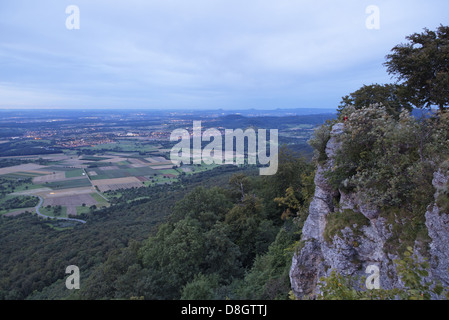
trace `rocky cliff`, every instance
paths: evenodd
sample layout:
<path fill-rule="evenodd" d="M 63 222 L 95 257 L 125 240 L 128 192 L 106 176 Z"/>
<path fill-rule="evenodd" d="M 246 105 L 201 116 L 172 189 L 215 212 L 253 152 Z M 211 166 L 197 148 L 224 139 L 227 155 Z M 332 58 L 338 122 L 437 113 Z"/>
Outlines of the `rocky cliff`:
<path fill-rule="evenodd" d="M 344 124 L 338 123 L 332 127 L 331 136 L 326 147 L 327 161 L 318 165 L 315 180 L 315 193 L 309 208 L 309 215 L 304 225 L 301 244 L 293 258 L 290 273 L 291 284 L 293 293 L 299 298 L 313 298 L 320 292 L 319 283 L 319 278 L 329 276 L 333 269 L 342 275 L 361 276 L 369 276 L 365 271 L 370 264 L 378 267 L 380 272 L 380 286 L 384 289 L 401 288 L 402 284 L 397 274 L 394 260 L 399 257 L 389 247 L 394 246 L 393 225 L 376 209 L 361 201 L 361 197 L 353 192 L 347 194 L 340 190 L 334 190 L 330 185 L 325 177 L 325 172 L 332 169 L 336 152 L 340 146 L 339 136 L 343 133 Z M 445 287 L 449 285 L 449 225 L 449 215 L 441 212 L 437 205 L 434 203 L 429 205 L 425 216 L 429 242 L 426 258 L 430 264 L 429 277 L 433 280 L 440 280 Z M 445 187 L 449 178 L 446 172 L 439 171 L 434 174 L 435 199 L 439 190 Z M 348 223 L 338 230 L 328 231 L 340 225 L 328 225 L 335 222 L 332 216 L 348 214 Z M 415 242 L 415 248 L 418 252 L 419 244 Z"/>

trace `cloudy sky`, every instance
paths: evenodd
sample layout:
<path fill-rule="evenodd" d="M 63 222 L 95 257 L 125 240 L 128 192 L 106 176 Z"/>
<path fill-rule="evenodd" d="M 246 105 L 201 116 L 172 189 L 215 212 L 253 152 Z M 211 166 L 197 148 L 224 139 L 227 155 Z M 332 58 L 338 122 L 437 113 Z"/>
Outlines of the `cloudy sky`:
<path fill-rule="evenodd" d="M 306 107 L 311 108 L 335 108 L 343 96 L 356 90 L 364 84 L 392 82 L 383 65 L 386 56 L 395 45 L 405 42 L 405 36 L 421 31 L 425 28 L 436 29 L 440 24 L 449 25 L 449 1 L 445 0 L 313 0 L 69 0 L 0 0 L 0 108 L 162 108 L 217 109 L 253 108 L 266 109 Z M 65 21 L 74 22 L 65 10 L 70 4 L 79 7 L 79 29 L 68 30 Z M 365 10 L 372 4 L 379 8 L 379 29 L 370 29 L 366 27 L 367 20 L 372 24 L 371 13 Z"/>

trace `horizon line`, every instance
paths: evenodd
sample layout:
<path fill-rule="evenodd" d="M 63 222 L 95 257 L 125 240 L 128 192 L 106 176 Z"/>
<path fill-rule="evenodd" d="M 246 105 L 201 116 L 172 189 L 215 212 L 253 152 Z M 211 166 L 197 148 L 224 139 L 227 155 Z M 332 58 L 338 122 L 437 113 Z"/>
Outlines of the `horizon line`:
<path fill-rule="evenodd" d="M 55 108 L 53 107 L 40 107 L 34 108 L 30 107 L 18 108 L 4 108 L 0 107 L 0 111 L 23 111 L 46 110 L 61 110 L 84 111 L 94 111 L 121 110 L 158 111 L 190 111 L 188 112 L 197 111 L 278 111 L 301 110 L 337 110 L 337 108 L 321 107 L 304 107 L 282 108 L 262 108 L 260 109 L 252 107 L 250 108 L 220 108 L 216 109 L 212 108 L 171 108 L 152 108 L 134 107 L 130 108 L 124 107 L 114 107 L 108 108 L 104 107 L 100 108 L 89 107 L 85 108 L 77 107 L 66 107 L 68 108 L 60 107 Z"/>

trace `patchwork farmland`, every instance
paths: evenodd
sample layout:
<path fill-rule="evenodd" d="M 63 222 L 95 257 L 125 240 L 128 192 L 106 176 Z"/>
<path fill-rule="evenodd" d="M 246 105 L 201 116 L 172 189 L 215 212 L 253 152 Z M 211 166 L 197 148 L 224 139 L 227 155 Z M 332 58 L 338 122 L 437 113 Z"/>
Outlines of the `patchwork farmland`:
<path fill-rule="evenodd" d="M 44 215 L 67 217 L 75 216 L 93 209 L 109 206 L 107 191 L 113 191 L 132 188 L 149 187 L 156 184 L 171 183 L 183 172 L 180 168 L 175 168 L 171 162 L 160 156 L 138 156 L 132 153 L 124 154 L 105 153 L 98 156 L 94 155 L 69 156 L 53 155 L 45 155 L 50 165 L 40 165 L 32 163 L 0 168 L 0 179 L 5 182 L 9 182 L 14 186 L 4 192 L 4 198 L 0 203 L 0 214 L 13 215 L 35 210 L 34 208 L 1 208 L 2 202 L 12 198 L 32 196 L 44 199 L 40 210 Z"/>

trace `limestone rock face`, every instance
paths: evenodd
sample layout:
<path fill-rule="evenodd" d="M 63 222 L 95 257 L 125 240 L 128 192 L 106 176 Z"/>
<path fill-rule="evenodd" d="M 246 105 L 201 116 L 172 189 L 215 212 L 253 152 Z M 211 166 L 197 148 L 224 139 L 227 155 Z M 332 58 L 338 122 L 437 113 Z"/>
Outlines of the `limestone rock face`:
<path fill-rule="evenodd" d="M 344 130 L 344 123 L 338 123 L 333 126 L 326 150 L 328 160 L 323 164 L 318 164 L 315 180 L 315 193 L 309 208 L 309 214 L 305 222 L 302 233 L 302 247 L 294 254 L 290 271 L 290 276 L 292 291 L 299 298 L 312 298 L 320 293 L 319 278 L 327 276 L 334 270 L 341 274 L 359 277 L 370 275 L 364 272 L 368 266 L 373 265 L 378 266 L 380 273 L 380 287 L 386 289 L 399 288 L 403 285 L 397 275 L 394 260 L 399 257 L 387 251 L 388 241 L 392 236 L 392 226 L 380 214 L 379 209 L 371 207 L 362 201 L 360 196 L 355 193 L 346 193 L 332 188 L 326 179 L 324 173 L 332 168 L 335 155 L 341 144 L 339 138 Z M 443 285 L 449 286 L 449 214 L 440 214 L 438 206 L 433 203 L 425 214 L 429 236 L 432 240 L 430 245 L 431 267 L 429 274 L 432 279 L 441 281 Z M 332 237 L 332 241 L 326 241 L 324 234 L 329 214 L 337 214 L 346 209 L 351 210 L 365 216 L 367 223 L 362 226 L 353 225 L 345 227 Z M 445 187 L 449 179 L 449 175 L 439 171 L 434 174 L 433 184 L 437 190 Z M 333 207 L 338 199 L 338 208 Z"/>
<path fill-rule="evenodd" d="M 442 189 L 447 185 L 449 178 L 449 176 L 440 169 L 436 172 L 434 173 L 434 177 L 432 181 L 433 186 L 435 187 L 437 191 L 441 190 Z"/>
<path fill-rule="evenodd" d="M 326 146 L 326 150 L 325 151 L 327 156 L 331 159 L 335 156 L 336 151 L 337 151 L 341 144 L 338 137 L 344 132 L 344 124 L 342 123 L 338 123 L 333 126 L 330 134 L 330 138 Z"/>
<path fill-rule="evenodd" d="M 431 261 L 430 261 L 433 272 L 436 278 L 444 283 L 449 283 L 449 214 L 447 213 L 440 212 L 440 208 L 435 204 L 430 206 L 425 214 L 426 220 L 426 224 L 430 237 L 432 241 L 430 245 Z M 434 173 L 434 178 L 432 183 L 436 190 L 435 197 L 438 197 L 438 191 L 444 188 L 447 184 L 449 179 L 449 175 L 445 174 L 440 170 Z"/>
<path fill-rule="evenodd" d="M 299 253 L 293 257 L 290 275 L 292 287 L 295 295 L 301 297 L 313 296 L 317 292 L 315 292 L 319 278 L 324 272 L 323 255 L 320 242 L 316 240 L 312 239 L 305 243 L 305 245 Z"/>

